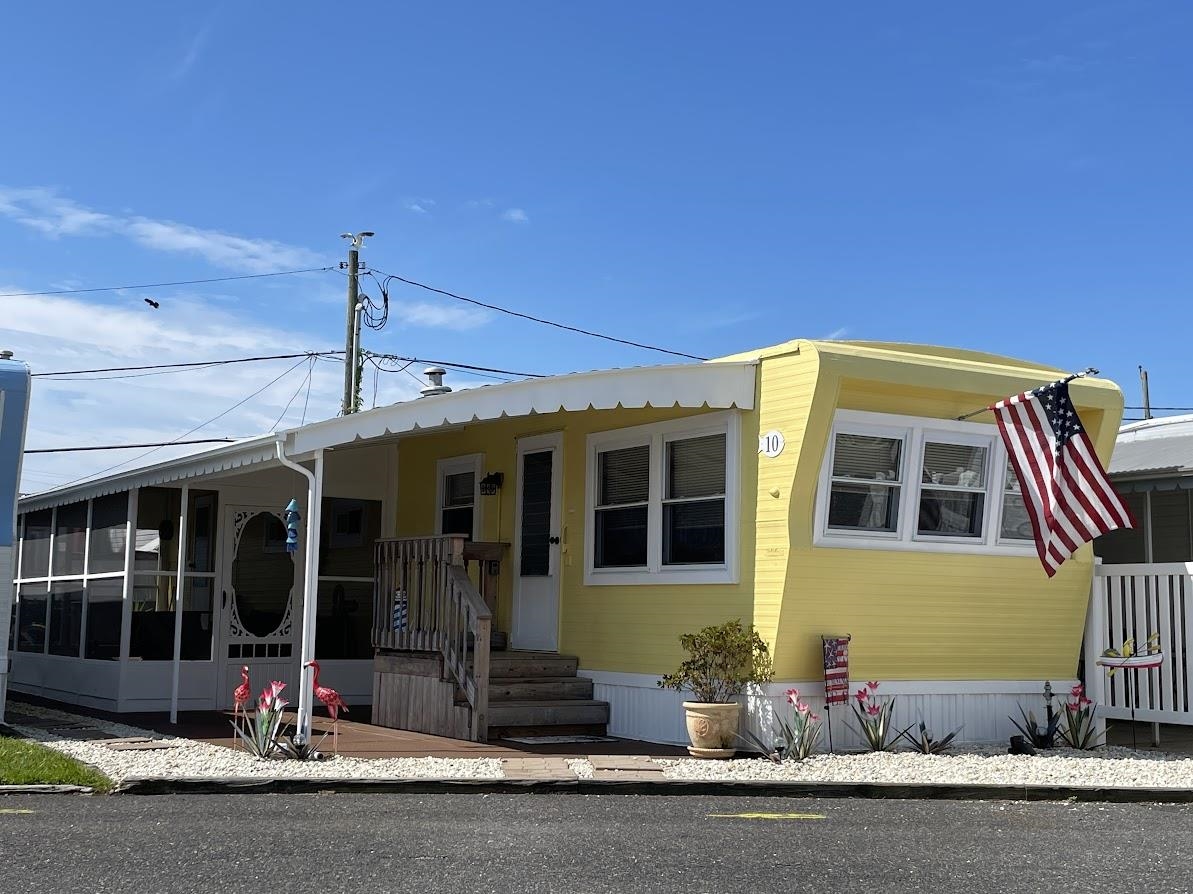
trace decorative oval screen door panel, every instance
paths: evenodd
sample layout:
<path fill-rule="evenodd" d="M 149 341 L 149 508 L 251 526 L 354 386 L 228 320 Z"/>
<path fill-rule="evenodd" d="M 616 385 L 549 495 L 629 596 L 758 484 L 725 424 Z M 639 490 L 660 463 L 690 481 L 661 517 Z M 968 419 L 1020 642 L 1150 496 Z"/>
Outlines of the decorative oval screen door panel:
<path fill-rule="evenodd" d="M 223 659 L 222 689 L 216 703 L 230 705 L 231 690 L 240 682 L 240 667 L 248 664 L 254 696 L 275 679 L 292 686 L 298 679 L 296 639 L 298 634 L 298 615 L 294 608 L 295 561 L 285 548 L 286 532 L 280 511 L 268 508 L 246 507 L 228 507 L 225 529 L 226 556 L 232 559 L 226 564 L 225 583 L 221 598 L 223 621 Z"/>

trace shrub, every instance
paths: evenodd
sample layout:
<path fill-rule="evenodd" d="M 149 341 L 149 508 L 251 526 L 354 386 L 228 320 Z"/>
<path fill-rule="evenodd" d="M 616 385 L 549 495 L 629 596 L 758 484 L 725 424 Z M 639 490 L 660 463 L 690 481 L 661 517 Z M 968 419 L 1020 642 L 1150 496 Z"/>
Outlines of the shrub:
<path fill-rule="evenodd" d="M 658 682 L 658 687 L 693 692 L 695 702 L 727 703 L 743 691 L 748 684 L 769 682 L 774 674 L 768 647 L 752 626 L 744 626 L 739 619 L 703 628 L 698 633 L 680 635 L 680 643 L 689 656 L 674 672 L 663 676 Z"/>

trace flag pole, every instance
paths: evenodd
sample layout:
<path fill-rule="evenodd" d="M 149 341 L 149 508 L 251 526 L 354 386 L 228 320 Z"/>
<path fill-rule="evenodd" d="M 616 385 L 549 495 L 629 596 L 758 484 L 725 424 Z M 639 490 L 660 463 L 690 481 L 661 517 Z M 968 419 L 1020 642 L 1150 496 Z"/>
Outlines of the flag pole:
<path fill-rule="evenodd" d="M 1075 379 L 1099 374 L 1099 370 L 1093 367 L 1089 367 L 1080 372 L 1070 374 L 1059 380 L 1059 383 L 1066 384 Z M 958 421 L 962 421 L 991 410 L 991 407 L 984 407 L 969 413 L 956 417 Z"/>

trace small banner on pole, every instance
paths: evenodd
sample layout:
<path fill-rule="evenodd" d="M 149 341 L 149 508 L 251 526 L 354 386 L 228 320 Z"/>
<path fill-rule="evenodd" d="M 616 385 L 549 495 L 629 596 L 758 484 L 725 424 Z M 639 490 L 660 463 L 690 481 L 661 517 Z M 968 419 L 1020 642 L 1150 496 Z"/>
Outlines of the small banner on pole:
<path fill-rule="evenodd" d="M 825 697 L 826 706 L 847 703 L 849 695 L 848 662 L 848 648 L 852 636 L 822 636 Z"/>
<path fill-rule="evenodd" d="M 395 632 L 402 632 L 406 630 L 408 618 L 408 600 L 405 589 L 397 589 L 394 593 L 394 601 L 392 611 L 392 630 Z"/>

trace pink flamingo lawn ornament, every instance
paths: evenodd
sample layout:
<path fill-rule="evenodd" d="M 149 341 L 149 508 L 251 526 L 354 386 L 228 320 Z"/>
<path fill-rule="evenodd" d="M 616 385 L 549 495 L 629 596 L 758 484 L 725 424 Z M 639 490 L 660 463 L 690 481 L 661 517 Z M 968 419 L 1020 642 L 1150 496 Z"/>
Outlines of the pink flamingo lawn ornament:
<path fill-rule="evenodd" d="M 349 709 L 338 692 L 332 688 L 319 685 L 320 666 L 316 660 L 311 660 L 305 665 L 313 669 L 313 695 L 327 707 L 333 726 L 333 753 L 338 754 L 338 714 L 341 709 L 348 714 Z"/>
<path fill-rule="evenodd" d="M 233 695 L 234 707 L 234 723 L 237 721 L 241 713 L 244 713 L 247 719 L 247 704 L 251 697 L 251 690 L 249 678 L 249 668 L 245 664 L 240 671 L 242 683 L 234 689 Z M 234 733 L 233 741 L 236 742 L 236 737 Z"/>

